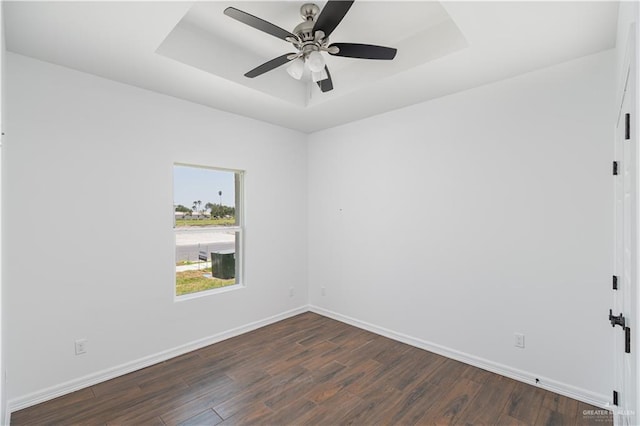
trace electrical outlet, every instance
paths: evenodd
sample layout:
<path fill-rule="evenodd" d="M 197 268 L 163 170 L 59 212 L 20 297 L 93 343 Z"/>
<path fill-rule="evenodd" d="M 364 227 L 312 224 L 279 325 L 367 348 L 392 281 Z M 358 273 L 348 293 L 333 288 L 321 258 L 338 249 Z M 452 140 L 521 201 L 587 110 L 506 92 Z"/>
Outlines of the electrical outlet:
<path fill-rule="evenodd" d="M 514 335 L 515 339 L 514 341 L 514 345 L 519 348 L 524 348 L 525 346 L 525 338 L 524 334 L 519 333 L 515 333 Z"/>
<path fill-rule="evenodd" d="M 321 294 L 322 296 L 326 296 L 326 291 L 325 287 L 321 287 Z"/>
<path fill-rule="evenodd" d="M 290 287 L 289 292 L 289 296 L 292 297 L 295 295 L 295 291 L 294 287 Z"/>
<path fill-rule="evenodd" d="M 75 354 L 78 355 L 85 354 L 87 351 L 87 343 L 88 343 L 87 339 L 79 339 L 75 341 Z"/>

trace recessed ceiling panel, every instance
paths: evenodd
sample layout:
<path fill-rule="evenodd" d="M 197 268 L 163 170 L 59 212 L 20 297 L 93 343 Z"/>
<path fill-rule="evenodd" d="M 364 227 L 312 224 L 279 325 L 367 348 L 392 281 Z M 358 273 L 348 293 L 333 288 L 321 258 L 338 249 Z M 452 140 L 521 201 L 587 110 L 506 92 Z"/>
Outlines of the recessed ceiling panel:
<path fill-rule="evenodd" d="M 341 23 L 331 35 L 331 42 L 347 42 L 373 44 L 398 48 L 398 53 L 393 61 L 368 60 L 339 57 L 323 53 L 332 76 L 334 90 L 323 94 L 315 84 L 305 79 L 299 81 L 290 77 L 286 71 L 287 64 L 254 78 L 243 77 L 245 73 L 263 63 L 284 54 L 298 52 L 293 45 L 228 17 L 223 12 L 226 7 L 233 6 L 291 32 L 302 20 L 298 11 L 303 2 L 199 2 L 194 4 L 157 49 L 156 53 L 304 108 L 339 97 L 385 78 L 465 48 L 467 44 L 463 35 L 441 5 L 437 2 L 394 1 L 382 2 L 355 2 Z M 326 2 L 318 2 L 321 9 Z"/>

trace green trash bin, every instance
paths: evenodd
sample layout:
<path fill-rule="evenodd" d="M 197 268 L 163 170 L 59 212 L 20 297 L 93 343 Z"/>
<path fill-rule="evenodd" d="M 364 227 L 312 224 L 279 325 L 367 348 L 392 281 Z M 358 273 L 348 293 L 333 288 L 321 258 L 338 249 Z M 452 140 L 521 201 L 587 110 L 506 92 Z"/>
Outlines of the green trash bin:
<path fill-rule="evenodd" d="M 211 252 L 212 268 L 212 277 L 223 279 L 231 279 L 235 278 L 235 250 L 223 250 L 215 252 Z"/>

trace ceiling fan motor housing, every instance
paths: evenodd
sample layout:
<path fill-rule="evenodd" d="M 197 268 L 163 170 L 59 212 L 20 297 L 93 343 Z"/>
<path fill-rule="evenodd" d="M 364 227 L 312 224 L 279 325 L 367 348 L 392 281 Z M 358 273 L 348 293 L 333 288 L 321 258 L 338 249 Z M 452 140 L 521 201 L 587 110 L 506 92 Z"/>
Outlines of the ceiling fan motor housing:
<path fill-rule="evenodd" d="M 311 21 L 306 21 L 301 23 L 294 28 L 293 33 L 294 34 L 299 37 L 300 40 L 304 42 L 309 41 L 313 41 L 314 39 L 313 29 L 314 25 L 314 21 L 310 20 Z"/>
<path fill-rule="evenodd" d="M 313 30 L 315 24 L 316 18 L 320 10 L 318 6 L 314 4 L 310 3 L 306 3 L 301 6 L 300 10 L 300 14 L 304 21 L 296 26 L 292 33 L 299 37 L 302 42 L 313 41 L 315 37 Z"/>
<path fill-rule="evenodd" d="M 318 6 L 312 3 L 306 3 L 301 6 L 300 10 L 300 14 L 304 21 L 299 24 L 294 28 L 293 32 L 298 38 L 300 43 L 294 43 L 300 53 L 300 55 L 306 59 L 313 51 L 320 51 L 322 46 L 326 46 L 328 39 L 325 39 L 322 32 L 314 33 L 314 28 L 317 16 L 319 14 L 320 10 Z"/>

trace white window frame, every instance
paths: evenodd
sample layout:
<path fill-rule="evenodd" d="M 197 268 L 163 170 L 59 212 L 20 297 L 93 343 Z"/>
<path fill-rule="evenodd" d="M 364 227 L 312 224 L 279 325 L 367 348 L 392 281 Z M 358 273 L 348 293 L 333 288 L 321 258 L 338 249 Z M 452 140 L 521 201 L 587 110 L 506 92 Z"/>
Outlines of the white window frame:
<path fill-rule="evenodd" d="M 205 165 L 198 165 L 187 163 L 181 163 L 177 162 L 172 164 L 172 176 L 176 166 L 197 168 L 221 172 L 235 173 L 235 205 L 236 225 L 230 226 L 222 226 L 200 227 L 180 231 L 190 233 L 206 233 L 217 232 L 221 233 L 232 232 L 236 232 L 235 245 L 235 262 L 236 272 L 235 283 L 227 286 L 181 295 L 176 295 L 176 277 L 175 266 L 177 261 L 176 256 L 176 235 L 177 235 L 174 209 L 172 207 L 174 244 L 173 247 L 173 265 L 174 265 L 172 293 L 174 298 L 174 302 L 180 302 L 241 289 L 246 286 L 244 268 L 244 236 L 245 232 L 244 211 L 245 200 L 244 199 L 244 183 L 245 171 Z M 176 198 L 172 195 L 172 204 Z M 171 190 L 176 191 L 173 185 Z"/>

